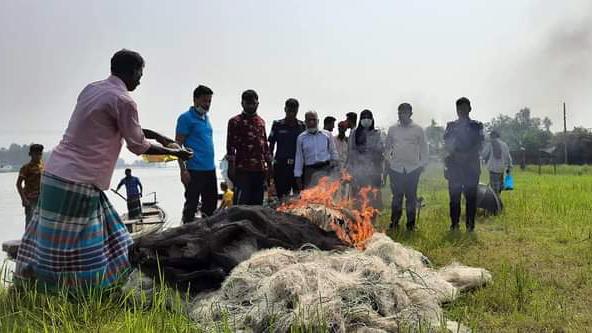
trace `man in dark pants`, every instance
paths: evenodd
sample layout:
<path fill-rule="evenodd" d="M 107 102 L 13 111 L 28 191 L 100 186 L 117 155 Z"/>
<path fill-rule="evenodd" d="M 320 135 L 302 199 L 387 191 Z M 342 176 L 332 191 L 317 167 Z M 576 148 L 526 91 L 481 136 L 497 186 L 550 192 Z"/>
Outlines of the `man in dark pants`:
<path fill-rule="evenodd" d="M 195 217 L 200 199 L 202 203 L 201 209 L 202 217 L 211 216 L 217 207 L 217 181 L 215 167 L 213 135 L 213 130 L 208 115 L 213 93 L 211 89 L 200 84 L 193 92 L 193 105 L 178 118 L 176 130 L 176 140 L 178 144 L 194 151 L 193 157 L 185 162 L 179 161 L 181 172 L 181 180 L 185 187 L 185 201 L 182 220 L 186 223 L 193 221 Z"/>
<path fill-rule="evenodd" d="M 242 113 L 230 119 L 228 123 L 227 136 L 227 158 L 229 162 L 228 174 L 235 186 L 234 204 L 243 205 L 263 205 L 266 178 L 270 179 L 272 173 L 271 156 L 267 139 L 264 120 L 256 114 L 259 103 L 257 93 L 253 90 L 246 90 L 241 97 L 241 102 L 243 109 Z"/>
<path fill-rule="evenodd" d="M 140 218 L 142 214 L 142 208 L 141 199 L 143 191 L 143 187 L 138 177 L 132 176 L 132 170 L 126 167 L 125 172 L 125 177 L 121 180 L 116 189 L 116 193 L 124 184 L 126 188 L 126 194 L 128 213 L 128 218 L 133 219 Z"/>
<path fill-rule="evenodd" d="M 466 201 L 466 227 L 468 232 L 473 232 L 475 225 L 477 191 L 480 173 L 480 152 L 484 140 L 482 123 L 470 119 L 468 114 L 471 110 L 470 102 L 467 98 L 463 97 L 456 101 L 456 105 L 458 120 L 448 123 L 444 135 L 445 148 L 448 155 L 444 158 L 445 166 L 445 176 L 448 181 L 450 204 L 451 230 L 457 230 L 459 227 L 461 195 L 464 194 Z"/>
<path fill-rule="evenodd" d="M 277 143 L 277 150 L 274 156 L 274 179 L 277 195 L 280 200 L 293 192 L 294 194 L 298 193 L 298 189 L 294 175 L 294 166 L 296 151 L 296 142 L 298 137 L 305 129 L 305 123 L 296 118 L 298 112 L 299 104 L 296 99 L 291 98 L 285 101 L 285 118 L 273 122 L 269 139 L 271 153 L 273 153 Z"/>
<path fill-rule="evenodd" d="M 428 161 L 428 147 L 426 138 L 423 129 L 411 120 L 412 112 L 411 104 L 403 103 L 398 106 L 398 115 L 399 123 L 390 127 L 387 136 L 385 143 L 386 159 L 388 167 L 387 171 L 390 178 L 390 185 L 393 195 L 391 207 L 392 208 L 390 228 L 398 229 L 400 219 L 402 215 L 403 207 L 403 198 L 406 198 L 406 203 L 407 229 L 411 231 L 415 229 L 416 215 L 417 189 L 419 178 Z"/>

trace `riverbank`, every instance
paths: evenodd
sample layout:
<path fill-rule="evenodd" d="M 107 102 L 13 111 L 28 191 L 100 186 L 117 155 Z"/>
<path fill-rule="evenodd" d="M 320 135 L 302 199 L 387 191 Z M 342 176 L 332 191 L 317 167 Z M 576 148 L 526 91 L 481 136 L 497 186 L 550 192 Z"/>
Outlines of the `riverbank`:
<path fill-rule="evenodd" d="M 592 212 L 592 168 L 585 166 L 558 167 L 556 176 L 551 167 L 544 167 L 540 176 L 534 165 L 525 171 L 515 170 L 515 191 L 503 193 L 505 212 L 497 217 L 479 217 L 475 235 L 469 236 L 463 231 L 455 235 L 448 232 L 448 205 L 446 184 L 441 174 L 441 169 L 430 168 L 422 178 L 420 192 L 427 204 L 421 212 L 417 233 L 392 235 L 395 240 L 423 252 L 438 267 L 456 260 L 467 265 L 486 268 L 493 273 L 494 284 L 465 295 L 445 308 L 447 316 L 479 331 L 498 332 L 586 331 L 592 324 L 592 314 L 589 310 L 592 306 L 592 227 L 590 223 Z M 164 286 L 146 303 L 131 302 L 129 295 L 91 295 L 73 302 L 63 295 L 48 296 L 41 293 L 12 294 L 5 289 L 0 289 L 0 330 L 26 332 L 169 332 L 201 332 L 209 323 L 200 326 L 187 319 L 182 304 L 183 295 L 177 295 Z M 379 226 L 387 226 L 390 213 L 387 209 L 380 218 Z M 230 332 L 228 325 L 208 326 L 213 331 Z M 298 327 L 295 332 L 305 332 L 307 327 Z M 391 197 L 386 189 L 384 198 Z"/>

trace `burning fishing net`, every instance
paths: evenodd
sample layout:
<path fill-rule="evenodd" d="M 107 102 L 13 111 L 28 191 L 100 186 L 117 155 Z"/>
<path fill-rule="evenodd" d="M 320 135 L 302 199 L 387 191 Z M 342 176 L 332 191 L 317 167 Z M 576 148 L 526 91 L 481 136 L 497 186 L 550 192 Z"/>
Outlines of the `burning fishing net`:
<path fill-rule="evenodd" d="M 333 230 L 344 243 L 362 250 L 375 231 L 372 222 L 378 211 L 370 205 L 369 197 L 377 194 L 376 190 L 369 187 L 362 188 L 354 200 L 349 192 L 350 188 L 351 176 L 344 172 L 339 180 L 324 176 L 315 187 L 302 191 L 299 197 L 280 206 L 277 210 L 295 215 L 306 217 L 313 223 L 327 231 Z"/>
<path fill-rule="evenodd" d="M 194 297 L 188 305 L 190 318 L 207 327 L 222 321 L 234 331 L 273 332 L 288 332 L 296 326 L 311 331 L 351 332 L 355 331 L 378 332 L 414 331 L 445 327 L 461 333 L 466 328 L 444 319 L 441 304 L 454 300 L 460 292 L 480 286 L 491 281 L 491 274 L 484 269 L 452 264 L 440 269 L 433 269 L 428 259 L 419 252 L 396 243 L 382 233 L 375 232 L 372 222 L 378 212 L 368 204 L 373 189 L 364 187 L 353 201 L 348 191 L 348 177 L 344 174 L 341 179 L 322 178 L 316 187 L 301 192 L 300 197 L 282 205 L 276 210 L 258 207 L 236 207 L 198 223 L 189 224 L 138 240 L 131 252 L 131 260 L 151 277 L 158 277 L 161 268 L 164 280 L 183 291 L 190 291 Z M 136 281 L 142 281 L 142 274 L 136 274 Z M 130 282 L 131 287 L 147 284 Z"/>
<path fill-rule="evenodd" d="M 419 252 L 396 243 L 382 233 L 376 233 L 368 240 L 364 251 L 352 249 L 339 253 L 311 249 L 296 251 L 277 249 L 262 250 L 237 266 L 226 279 L 219 290 L 198 296 L 191 306 L 190 315 L 196 322 L 207 323 L 219 321 L 225 318 L 234 325 L 233 330 L 288 332 L 293 326 L 310 327 L 313 331 L 325 327 L 331 331 L 342 332 L 354 331 L 362 328 L 393 332 L 406 328 L 413 330 L 421 328 L 450 327 L 464 331 L 463 327 L 444 320 L 441 304 L 454 300 L 461 291 L 477 287 L 491 281 L 491 274 L 484 269 L 452 264 L 440 269 L 431 268 L 428 260 Z"/>

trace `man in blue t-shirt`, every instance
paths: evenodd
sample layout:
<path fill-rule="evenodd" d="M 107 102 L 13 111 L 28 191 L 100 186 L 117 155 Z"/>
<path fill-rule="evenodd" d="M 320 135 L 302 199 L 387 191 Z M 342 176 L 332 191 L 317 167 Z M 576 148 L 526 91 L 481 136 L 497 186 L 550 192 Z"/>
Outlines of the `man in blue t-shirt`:
<path fill-rule="evenodd" d="M 127 168 L 125 171 L 125 176 L 120 182 L 117 187 L 116 191 L 120 191 L 118 190 L 125 184 L 126 190 L 128 212 L 128 217 L 131 219 L 139 218 L 141 215 L 141 199 L 143 188 L 139 178 L 132 176 L 131 169 Z"/>
<path fill-rule="evenodd" d="M 213 93 L 211 89 L 200 84 L 193 92 L 193 105 L 178 117 L 176 129 L 176 140 L 178 144 L 193 151 L 193 157 L 185 162 L 178 160 L 181 171 L 181 180 L 185 187 L 185 202 L 183 210 L 183 223 L 193 222 L 201 198 L 202 203 L 201 210 L 202 216 L 210 216 L 215 211 L 217 204 L 217 181 L 215 167 L 213 135 L 212 127 L 207 114 L 209 110 Z"/>

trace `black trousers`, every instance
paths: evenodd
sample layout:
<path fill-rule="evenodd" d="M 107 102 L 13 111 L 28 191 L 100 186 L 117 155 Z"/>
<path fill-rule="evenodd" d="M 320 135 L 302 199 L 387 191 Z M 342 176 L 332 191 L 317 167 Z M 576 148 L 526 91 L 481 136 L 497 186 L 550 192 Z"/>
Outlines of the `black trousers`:
<path fill-rule="evenodd" d="M 473 230 L 475 225 L 475 219 L 477 204 L 477 200 L 478 178 L 470 182 L 461 182 L 453 178 L 448 180 L 448 184 L 450 201 L 450 208 L 451 228 L 458 228 L 461 211 L 461 195 L 464 194 L 466 202 L 466 226 L 469 231 Z"/>
<path fill-rule="evenodd" d="M 217 206 L 218 191 L 216 174 L 215 170 L 209 171 L 199 171 L 189 170 L 191 177 L 189 184 L 185 186 L 185 202 L 183 212 L 183 222 L 186 223 L 194 220 L 198 205 L 201 199 L 202 204 L 201 209 L 202 214 L 206 216 L 211 216 L 215 210 Z"/>
<path fill-rule="evenodd" d="M 328 161 L 319 163 L 309 166 L 305 166 L 303 172 L 303 184 L 304 188 L 308 188 L 316 186 L 321 178 L 327 176 L 331 176 L 333 168 Z"/>
<path fill-rule="evenodd" d="M 421 173 L 420 169 L 417 169 L 409 173 L 400 173 L 389 169 L 390 185 L 393 196 L 391 206 L 392 211 L 391 216 L 391 221 L 394 225 L 398 225 L 400 219 L 402 214 L 403 206 L 402 207 L 404 197 L 406 202 L 405 202 L 407 221 L 407 228 L 411 229 L 415 227 L 416 217 L 417 195 L 417 190 L 419 178 Z"/>
<path fill-rule="evenodd" d="M 283 197 L 288 196 L 292 193 L 296 195 L 299 191 L 294 174 L 294 164 L 288 164 L 287 161 L 277 161 L 274 165 L 274 181 L 277 194 L 278 198 L 282 199 Z"/>
<path fill-rule="evenodd" d="M 265 172 L 258 172 L 238 171 L 237 169 L 234 181 L 235 190 L 233 202 L 236 205 L 262 205 L 263 203 L 265 187 Z"/>

